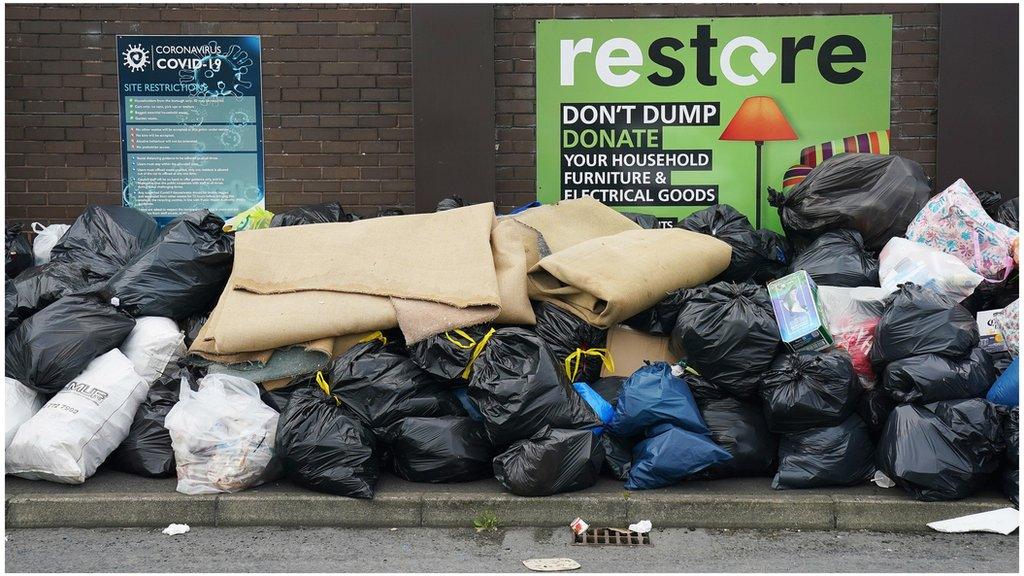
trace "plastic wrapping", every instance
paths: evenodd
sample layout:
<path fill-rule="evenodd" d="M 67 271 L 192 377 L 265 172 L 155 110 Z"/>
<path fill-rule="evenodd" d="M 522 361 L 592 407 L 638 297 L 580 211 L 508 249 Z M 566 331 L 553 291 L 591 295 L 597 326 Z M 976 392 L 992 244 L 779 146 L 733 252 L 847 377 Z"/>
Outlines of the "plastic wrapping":
<path fill-rule="evenodd" d="M 584 400 L 569 387 L 564 371 L 564 365 L 558 362 L 543 340 L 536 334 L 522 328 L 502 328 L 497 330 L 489 340 L 475 363 L 468 390 L 470 399 L 474 401 L 484 418 L 488 436 L 495 447 L 505 447 L 515 441 L 530 438 L 545 426 L 568 429 L 582 429 L 601 425 L 601 421 Z"/>
<path fill-rule="evenodd" d="M 415 417 L 406 418 L 393 424 L 383 433 L 382 438 L 388 447 L 388 459 L 391 469 L 396 475 L 409 481 L 439 483 L 470 481 L 489 477 L 493 474 L 492 461 L 492 449 L 483 425 L 468 417 L 460 416 L 444 416 L 427 418 Z"/>
<path fill-rule="evenodd" d="M 715 464 L 728 461 L 732 458 L 727 451 L 713 443 L 708 436 L 686 430 L 671 424 L 665 423 L 653 427 L 647 433 L 647 438 L 638 443 L 633 449 L 633 461 L 625 486 L 627 490 L 653 489 L 673 484 L 688 476 L 695 474 Z"/>
<path fill-rule="evenodd" d="M 826 232 L 810 243 L 792 262 L 790 271 L 805 270 L 817 284 L 844 287 L 875 286 L 879 285 L 879 260 L 865 250 L 861 234 L 855 230 L 841 229 Z"/>
<path fill-rule="evenodd" d="M 212 373 L 200 381 L 198 391 L 193 391 L 185 380 L 181 383 L 178 401 L 166 415 L 165 425 L 172 439 L 178 481 L 177 491 L 186 494 L 206 494 L 240 491 L 273 478 L 278 470 L 272 462 L 279 414 L 261 402 L 258 385 L 242 378 Z"/>
<path fill-rule="evenodd" d="M 994 405 L 982 399 L 970 399 L 939 402 L 925 405 L 907 404 L 896 407 L 888 420 L 876 453 L 876 461 L 879 468 L 915 499 L 926 501 L 954 500 L 967 497 L 986 485 L 999 467 L 1005 446 L 1000 418 Z"/>
<path fill-rule="evenodd" d="M 120 346 L 121 351 L 129 358 L 138 374 L 148 383 L 153 383 L 163 374 L 168 366 L 185 355 L 184 337 L 175 322 L 169 318 L 155 317 L 141 317 L 136 319 L 135 326 Z"/>
<path fill-rule="evenodd" d="M 790 256 L 788 246 L 782 238 L 776 234 L 765 230 L 754 230 L 747 217 L 728 204 L 715 204 L 694 213 L 678 222 L 676 227 L 713 236 L 732 246 L 730 266 L 715 279 L 722 281 L 766 283 L 785 274 Z"/>
<path fill-rule="evenodd" d="M 106 460 L 108 466 L 126 472 L 147 477 L 169 477 L 175 474 L 176 467 L 170 434 L 164 425 L 166 417 L 177 401 L 183 375 L 177 366 L 171 366 L 149 389 L 147 396 L 136 412 L 126 438 Z"/>
<path fill-rule="evenodd" d="M 23 227 L 19 224 L 12 226 L 5 226 L 5 273 L 7 278 L 11 278 L 16 276 L 33 265 L 34 258 L 32 245 L 27 236 L 22 233 Z"/>
<path fill-rule="evenodd" d="M 592 410 L 599 418 L 603 424 L 607 425 L 614 419 L 614 406 L 606 400 L 596 391 L 584 382 L 575 382 L 573 387 L 577 394 L 589 405 Z"/>
<path fill-rule="evenodd" d="M 149 386 L 135 372 L 130 361 L 118 350 L 112 350 L 89 363 L 88 367 L 19 428 L 6 452 L 7 473 L 34 480 L 39 479 L 71 484 L 80 484 L 93 475 L 99 466 L 127 436 L 137 409 L 145 398 Z"/>
<path fill-rule="evenodd" d="M 32 223 L 32 230 L 36 234 L 33 240 L 33 259 L 35 267 L 45 264 L 50 261 L 52 248 L 57 244 L 63 235 L 71 226 L 63 224 L 54 224 L 49 226 L 45 226 L 38 222 Z"/>
<path fill-rule="evenodd" d="M 862 388 L 853 369 L 849 355 L 844 350 L 831 350 L 823 352 L 802 352 L 779 356 L 770 368 L 762 375 L 761 392 L 767 424 L 771 431 L 777 433 L 792 433 L 814 428 L 838 426 L 856 411 Z"/>
<path fill-rule="evenodd" d="M 828 326 L 836 347 L 846 350 L 850 355 L 854 369 L 858 375 L 874 380 L 876 376 L 869 358 L 869 353 L 874 341 L 874 333 L 885 307 L 885 301 L 890 292 L 881 288 L 865 287 L 849 288 L 825 286 L 818 286 L 818 296 L 827 317 Z"/>
<path fill-rule="evenodd" d="M 581 318 L 549 302 L 542 302 L 535 305 L 536 325 L 533 330 L 541 337 L 563 367 L 570 382 L 593 382 L 599 379 L 602 365 L 610 356 L 605 347 L 608 330 L 592 326 Z"/>
<path fill-rule="evenodd" d="M 910 282 L 954 299 L 959 302 L 971 295 L 984 279 L 956 257 L 926 245 L 902 238 L 892 238 L 880 252 L 880 266 L 879 270 L 880 286 L 889 292 L 895 291 L 899 284 Z"/>
<path fill-rule="evenodd" d="M 885 366 L 881 381 L 882 388 L 896 403 L 907 403 L 926 404 L 939 401 L 973 398 L 982 398 L 996 380 L 997 374 L 991 358 L 982 348 L 974 348 L 967 357 L 953 359 L 933 354 L 914 356 L 894 361 Z"/>
<path fill-rule="evenodd" d="M 816 428 L 781 436 L 779 444 L 779 469 L 772 482 L 772 489 L 809 488 L 832 486 L 850 486 L 867 482 L 876 471 L 873 460 L 874 446 L 867 426 L 859 416 L 854 414 L 837 426 Z"/>
<path fill-rule="evenodd" d="M 840 154 L 828 158 L 817 166 L 785 196 L 769 190 L 769 202 L 779 209 L 782 225 L 790 241 L 799 246 L 804 246 L 825 232 L 840 229 L 853 229 L 861 232 L 866 249 L 874 251 L 881 249 L 890 238 L 903 235 L 908 225 L 928 201 L 931 190 L 927 176 L 919 163 L 896 156 L 867 154 Z"/>
<path fill-rule="evenodd" d="M 4 419 L 5 437 L 5 446 L 9 447 L 12 440 L 19 427 L 27 421 L 41 409 L 45 402 L 41 395 L 12 378 L 5 377 L 5 415 Z"/>
<path fill-rule="evenodd" d="M 152 217 L 132 208 L 120 206 L 90 206 L 82 215 L 78 217 L 56 245 L 51 249 L 51 261 L 81 264 L 82 273 L 88 284 L 107 280 L 157 239 L 161 227 Z"/>
<path fill-rule="evenodd" d="M 93 359 L 122 344 L 135 325 L 136 321 L 109 305 L 89 297 L 68 296 L 30 317 L 6 337 L 5 350 L 5 374 L 16 379 L 31 388 L 47 396 L 55 394 L 85 369 Z"/>
<path fill-rule="evenodd" d="M 738 398 L 753 399 L 757 393 L 757 376 L 771 364 L 781 343 L 778 327 L 766 289 L 753 284 L 737 284 L 721 282 L 706 287 L 691 289 L 688 293 L 671 335 L 670 343 L 672 352 L 682 357 L 703 376 Z"/>
<path fill-rule="evenodd" d="M 939 194 L 933 197 L 908 226 L 906 237 L 911 240 L 925 244 L 954 255 L 976 272 L 991 280 L 1002 281 L 1011 273 L 1015 265 L 1011 254 L 1012 244 L 1018 236 L 1017 231 L 995 221 L 985 213 L 977 198 L 963 180 L 959 179 Z"/>
<path fill-rule="evenodd" d="M 1019 320 L 1020 316 L 1019 307 L 1019 299 L 1016 299 L 993 317 L 993 324 L 996 329 L 1002 336 L 1008 350 L 1012 356 L 1019 357 Z"/>
<path fill-rule="evenodd" d="M 376 436 L 336 396 L 316 386 L 301 386 L 295 390 L 278 423 L 275 450 L 287 477 L 297 484 L 316 491 L 357 498 L 372 499 L 379 474 L 379 461 Z"/>
<path fill-rule="evenodd" d="M 695 478 L 710 479 L 743 476 L 765 476 L 773 473 L 778 445 L 777 437 L 769 431 L 762 407 L 754 403 L 747 402 L 716 392 L 716 388 L 705 380 L 696 376 L 688 376 L 687 381 L 693 391 L 704 421 L 710 432 L 710 439 L 733 457 L 729 460 L 715 464 L 696 474 Z"/>
<path fill-rule="evenodd" d="M 639 368 L 624 382 L 614 409 L 614 416 L 608 428 L 610 432 L 623 437 L 637 436 L 652 426 L 663 423 L 669 423 L 699 434 L 707 434 L 708 430 L 700 415 L 695 399 L 685 381 L 672 374 L 671 366 L 662 361 Z"/>
<path fill-rule="evenodd" d="M 519 496 L 543 496 L 580 490 L 593 486 L 597 481 L 604 459 L 604 455 L 599 438 L 588 430 L 572 430 L 552 428 L 546 425 L 528 439 L 518 441 L 493 460 L 493 472 L 498 481 L 509 491 Z"/>
<path fill-rule="evenodd" d="M 301 206 L 274 214 L 269 227 L 277 227 L 350 221 L 349 216 L 344 210 L 340 203 L 334 202 L 312 205 Z"/>
<path fill-rule="evenodd" d="M 137 256 L 121 270 L 112 276 L 102 290 L 103 296 L 133 316 L 161 316 L 181 320 L 196 312 L 208 310 L 220 296 L 230 274 L 233 260 L 234 236 L 223 231 L 224 220 L 206 210 L 201 210 L 178 217 L 164 228 L 157 241 Z"/>
<path fill-rule="evenodd" d="M 962 357 L 978 346 L 980 339 L 979 329 L 973 316 L 964 308 L 954 301 L 931 290 L 907 282 L 887 299 L 885 309 L 875 331 L 875 338 L 869 356 L 875 366 L 911 356 L 933 353 L 949 357 Z"/>

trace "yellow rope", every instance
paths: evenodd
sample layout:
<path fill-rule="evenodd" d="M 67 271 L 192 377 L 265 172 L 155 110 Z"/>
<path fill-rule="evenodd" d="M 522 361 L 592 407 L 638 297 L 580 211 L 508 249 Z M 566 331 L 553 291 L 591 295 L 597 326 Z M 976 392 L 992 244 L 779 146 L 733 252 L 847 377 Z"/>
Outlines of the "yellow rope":
<path fill-rule="evenodd" d="M 574 382 L 580 368 L 581 358 L 584 356 L 595 356 L 600 357 L 604 366 L 608 372 L 614 372 L 615 368 L 613 359 L 610 352 L 607 348 L 598 348 L 582 349 L 578 348 L 568 356 L 567 356 L 564 363 L 567 377 L 569 378 L 570 382 Z"/>
<path fill-rule="evenodd" d="M 388 341 L 387 337 L 383 335 L 382 331 L 376 331 L 371 333 L 367 336 L 359 340 L 358 343 L 363 343 L 372 341 L 376 340 L 380 340 L 383 345 L 387 345 Z"/>

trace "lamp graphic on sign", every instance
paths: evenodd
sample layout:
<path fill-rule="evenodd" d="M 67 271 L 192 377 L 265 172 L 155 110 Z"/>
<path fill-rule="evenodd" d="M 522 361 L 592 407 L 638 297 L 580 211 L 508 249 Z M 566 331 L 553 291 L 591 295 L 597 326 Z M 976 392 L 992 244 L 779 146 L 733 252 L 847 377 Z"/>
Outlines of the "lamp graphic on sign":
<path fill-rule="evenodd" d="M 761 149 L 765 141 L 796 140 L 797 136 L 774 99 L 768 96 L 753 96 L 745 99 L 721 135 L 719 140 L 746 141 L 753 141 L 756 148 L 756 228 L 761 228 Z"/>

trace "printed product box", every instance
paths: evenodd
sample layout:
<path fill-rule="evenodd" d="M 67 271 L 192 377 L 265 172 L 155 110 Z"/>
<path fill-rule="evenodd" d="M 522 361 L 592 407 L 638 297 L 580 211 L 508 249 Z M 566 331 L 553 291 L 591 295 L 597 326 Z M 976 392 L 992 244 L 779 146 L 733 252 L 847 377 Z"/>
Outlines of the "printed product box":
<path fill-rule="evenodd" d="M 767 287 L 782 339 L 792 351 L 823 350 L 833 346 L 834 340 L 827 326 L 827 320 L 818 296 L 816 284 L 805 271 L 801 270 L 770 282 Z"/>

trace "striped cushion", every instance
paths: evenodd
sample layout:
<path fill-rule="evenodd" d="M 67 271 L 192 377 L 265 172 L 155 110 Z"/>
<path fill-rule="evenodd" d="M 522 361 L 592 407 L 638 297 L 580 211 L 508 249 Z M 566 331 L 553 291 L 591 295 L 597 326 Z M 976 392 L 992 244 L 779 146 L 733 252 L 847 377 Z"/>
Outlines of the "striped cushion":
<path fill-rule="evenodd" d="M 801 165 L 794 165 L 785 172 L 784 178 L 782 183 L 783 191 L 787 191 L 800 182 L 810 173 L 813 168 L 809 166 Z"/>
<path fill-rule="evenodd" d="M 834 155 L 845 153 L 857 153 L 890 154 L 890 131 L 886 130 L 870 132 L 827 142 L 805 148 L 800 152 L 800 164 L 812 168 Z"/>

